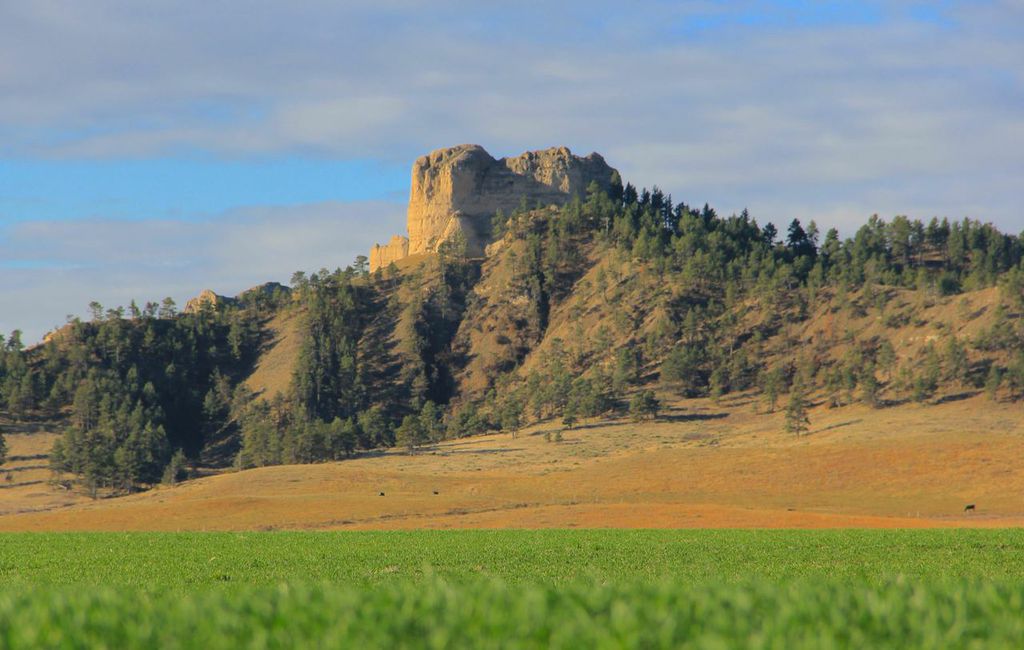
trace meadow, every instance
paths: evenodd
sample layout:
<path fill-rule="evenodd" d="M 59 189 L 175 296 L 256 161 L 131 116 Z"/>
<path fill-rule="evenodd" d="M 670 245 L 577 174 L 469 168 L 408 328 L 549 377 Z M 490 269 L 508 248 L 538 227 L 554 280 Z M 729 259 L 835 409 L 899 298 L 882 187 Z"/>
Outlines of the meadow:
<path fill-rule="evenodd" d="M 347 647 L 494 647 L 560 647 L 920 647 L 1019 646 L 1024 640 L 1024 532 L 1016 530 L 836 530 L 832 531 L 698 530 L 489 531 L 7 534 L 0 537 L 0 647 Z"/>

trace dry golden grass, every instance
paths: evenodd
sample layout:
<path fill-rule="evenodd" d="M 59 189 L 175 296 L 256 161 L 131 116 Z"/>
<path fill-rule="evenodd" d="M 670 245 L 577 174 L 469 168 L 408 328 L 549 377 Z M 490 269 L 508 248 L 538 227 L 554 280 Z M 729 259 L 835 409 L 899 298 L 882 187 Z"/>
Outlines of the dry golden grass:
<path fill-rule="evenodd" d="M 5 419 L 0 419 L 0 423 L 8 448 L 7 460 L 0 468 L 0 516 L 16 513 L 51 509 L 85 501 L 83 496 L 54 485 L 50 485 L 49 452 L 58 435 L 52 427 L 46 424 L 22 423 L 13 423 Z"/>
<path fill-rule="evenodd" d="M 545 442 L 543 424 L 518 435 L 492 435 L 443 443 L 412 455 L 398 450 L 320 465 L 273 467 L 218 475 L 137 495 L 0 517 L 1 530 L 205 530 L 498 527 L 837 527 L 1000 526 L 1024 524 L 1024 467 L 1024 426 L 1018 404 L 994 404 L 978 397 L 929 406 L 907 405 L 879 410 L 858 406 L 812 410 L 812 433 L 798 439 L 782 432 L 782 414 L 758 415 L 753 400 L 740 396 L 715 404 L 705 399 L 673 403 L 660 421 L 651 423 L 612 422 L 590 423 L 564 433 L 562 442 Z M 23 442 L 12 436 L 12 453 L 18 454 Z M 966 503 L 977 504 L 977 513 L 964 514 Z"/>
<path fill-rule="evenodd" d="M 265 327 L 271 335 L 252 373 L 245 381 L 245 385 L 261 398 L 270 399 L 277 393 L 286 394 L 290 384 L 301 345 L 301 338 L 299 330 L 301 319 L 300 313 L 293 310 L 284 310 L 272 319 Z"/>

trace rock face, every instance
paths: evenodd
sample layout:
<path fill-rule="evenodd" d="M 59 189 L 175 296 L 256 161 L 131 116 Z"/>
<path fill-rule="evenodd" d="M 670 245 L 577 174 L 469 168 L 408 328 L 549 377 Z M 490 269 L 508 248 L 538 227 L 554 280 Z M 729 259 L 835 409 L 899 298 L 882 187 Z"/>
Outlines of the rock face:
<path fill-rule="evenodd" d="M 204 305 L 208 304 L 215 309 L 220 305 L 234 302 L 231 298 L 217 294 L 209 289 L 203 289 L 199 295 L 188 300 L 184 308 L 184 313 L 197 313 L 201 311 Z"/>
<path fill-rule="evenodd" d="M 372 247 L 369 268 L 374 271 L 407 256 L 436 251 L 441 244 L 460 235 L 465 239 L 468 255 L 482 256 L 490 237 L 492 215 L 499 209 L 508 215 L 525 201 L 527 206 L 565 204 L 575 196 L 585 198 L 587 187 L 593 182 L 606 191 L 611 188 L 615 171 L 596 152 L 584 157 L 574 155 L 565 146 L 529 152 L 510 158 L 495 159 L 479 145 L 461 145 L 439 150 L 417 159 L 413 166 L 407 219 L 409 238 L 394 237 L 388 245 Z"/>
<path fill-rule="evenodd" d="M 387 245 L 376 245 L 370 250 L 369 263 L 371 272 L 379 268 L 387 268 L 391 263 L 409 256 L 409 238 L 395 234 Z"/>

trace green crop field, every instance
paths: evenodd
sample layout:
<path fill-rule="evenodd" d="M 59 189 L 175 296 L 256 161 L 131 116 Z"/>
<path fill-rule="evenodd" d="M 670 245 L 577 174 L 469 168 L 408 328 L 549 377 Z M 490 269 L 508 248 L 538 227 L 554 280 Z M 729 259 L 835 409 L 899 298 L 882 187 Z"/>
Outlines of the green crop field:
<path fill-rule="evenodd" d="M 512 531 L 190 534 L 17 534 L 0 536 L 0 647 L 199 647 L 780 647 L 1022 647 L 1024 637 L 1024 531 Z"/>

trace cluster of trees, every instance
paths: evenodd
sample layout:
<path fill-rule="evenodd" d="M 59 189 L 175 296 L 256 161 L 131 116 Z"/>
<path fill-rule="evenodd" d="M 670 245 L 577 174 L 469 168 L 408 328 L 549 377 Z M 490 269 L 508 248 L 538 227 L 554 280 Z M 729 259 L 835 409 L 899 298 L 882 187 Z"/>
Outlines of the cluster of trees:
<path fill-rule="evenodd" d="M 408 349 L 403 351 L 401 380 L 408 393 L 409 408 L 419 412 L 425 403 L 446 404 L 455 392 L 453 372 L 459 363 L 452 343 L 467 308 L 472 289 L 479 276 L 479 265 L 465 260 L 465 242 L 460 236 L 442 245 L 430 270 L 431 282 L 417 273 L 407 279 L 405 283 L 419 287 L 406 308 L 407 321 L 411 323 L 411 331 L 407 332 Z"/>
<path fill-rule="evenodd" d="M 240 468 L 287 463 L 305 463 L 346 458 L 358 448 L 370 448 L 390 442 L 390 423 L 381 407 L 373 404 L 377 382 L 373 340 L 368 331 L 378 296 L 368 283 L 365 259 L 352 267 L 293 275 L 294 295 L 290 308 L 302 310 L 302 341 L 288 394 L 277 394 L 270 399 L 258 399 L 243 387 L 237 389 L 230 403 L 222 406 L 239 428 L 240 447 L 235 461 Z"/>
<path fill-rule="evenodd" d="M 781 284 L 806 283 L 858 286 L 869 283 L 927 289 L 950 295 L 964 289 L 978 289 L 995 284 L 999 276 L 1019 266 L 1024 252 L 1020 237 L 999 232 L 994 226 L 969 219 L 955 221 L 932 219 L 928 224 L 899 215 L 889 223 L 875 215 L 850 238 L 842 241 L 836 229 L 830 229 L 821 240 L 819 228 L 813 221 L 805 228 L 797 218 L 791 221 L 783 238 L 771 222 L 762 227 L 746 212 L 721 219 L 707 204 L 700 211 L 683 203 L 675 204 L 656 188 L 638 193 L 627 184 L 620 208 L 614 212 L 606 239 L 632 255 L 685 275 L 688 279 L 719 284 L 724 291 L 731 284 L 735 291 Z M 595 215 L 590 222 L 594 228 L 604 217 Z"/>
<path fill-rule="evenodd" d="M 14 419 L 18 419 L 24 416 L 46 397 L 39 375 L 30 366 L 27 359 L 19 330 L 14 330 L 6 340 L 0 334 L 0 403 Z"/>
<path fill-rule="evenodd" d="M 240 425 L 241 445 L 237 463 L 243 467 L 293 462 L 317 462 L 348 457 L 356 450 L 398 445 L 412 449 L 424 443 L 438 440 L 457 430 L 483 430 L 472 410 L 445 417 L 445 406 L 454 392 L 452 341 L 479 273 L 479 265 L 465 260 L 464 243 L 457 240 L 444 245 L 427 273 L 409 275 L 399 281 L 394 274 L 380 273 L 371 278 L 362 259 L 348 269 L 296 275 L 298 291 L 296 305 L 303 313 L 303 341 L 289 393 L 271 401 L 244 399 L 233 410 Z M 405 349 L 393 352 L 390 339 L 399 321 L 407 326 Z M 394 304 L 398 292 L 415 287 L 407 304 Z"/>
<path fill-rule="evenodd" d="M 208 440 L 226 424 L 225 415 L 214 407 L 218 393 L 230 392 L 231 379 L 244 373 L 256 357 L 261 336 L 258 318 L 248 309 L 217 308 L 208 304 L 195 313 L 177 315 L 172 301 L 166 300 L 160 308 L 132 309 L 128 316 L 122 309 L 104 311 L 94 304 L 92 321 L 73 321 L 40 350 L 37 371 L 51 407 L 70 406 L 70 424 L 50 455 L 53 471 L 78 475 L 94 495 L 101 488 L 129 490 L 178 477 L 185 458 L 196 459 Z"/>

